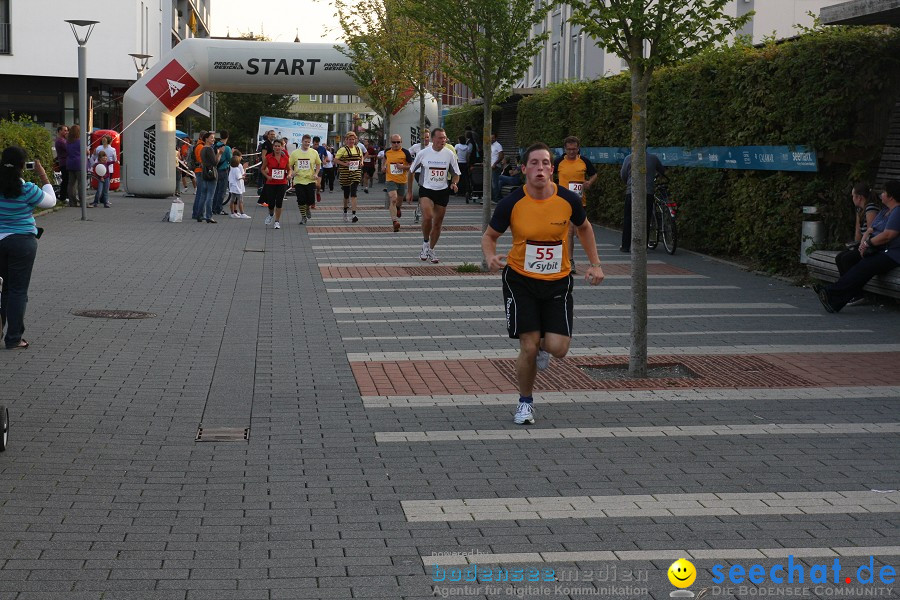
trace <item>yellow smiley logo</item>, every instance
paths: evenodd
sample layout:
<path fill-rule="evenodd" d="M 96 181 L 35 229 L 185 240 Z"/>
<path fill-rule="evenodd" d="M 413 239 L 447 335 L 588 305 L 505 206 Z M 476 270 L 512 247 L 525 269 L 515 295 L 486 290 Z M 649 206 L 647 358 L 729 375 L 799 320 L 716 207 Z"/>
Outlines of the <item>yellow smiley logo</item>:
<path fill-rule="evenodd" d="M 681 558 L 674 562 L 668 569 L 668 577 L 671 584 L 676 587 L 681 588 L 686 588 L 693 584 L 696 578 L 697 572 L 693 564 L 688 560 Z"/>

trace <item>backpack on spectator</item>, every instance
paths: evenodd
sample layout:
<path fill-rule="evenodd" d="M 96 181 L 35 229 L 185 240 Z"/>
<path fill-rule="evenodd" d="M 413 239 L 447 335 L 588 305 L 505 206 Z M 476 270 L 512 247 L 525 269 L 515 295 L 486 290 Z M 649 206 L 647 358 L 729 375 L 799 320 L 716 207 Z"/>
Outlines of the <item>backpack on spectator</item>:
<path fill-rule="evenodd" d="M 196 159 L 196 143 L 190 146 L 186 161 L 188 169 L 193 172 L 198 166 Z"/>

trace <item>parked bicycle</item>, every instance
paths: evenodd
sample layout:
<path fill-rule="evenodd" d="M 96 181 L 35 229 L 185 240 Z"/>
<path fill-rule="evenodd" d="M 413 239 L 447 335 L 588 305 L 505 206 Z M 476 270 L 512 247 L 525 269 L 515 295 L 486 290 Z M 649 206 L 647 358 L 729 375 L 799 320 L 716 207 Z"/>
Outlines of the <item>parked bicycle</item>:
<path fill-rule="evenodd" d="M 648 239 L 648 248 L 655 249 L 661 238 L 667 252 L 671 255 L 675 253 L 677 246 L 677 225 L 676 221 L 677 209 L 677 204 L 670 195 L 668 178 L 662 176 L 657 179 L 655 189 L 653 210 L 650 216 L 650 235 Z"/>

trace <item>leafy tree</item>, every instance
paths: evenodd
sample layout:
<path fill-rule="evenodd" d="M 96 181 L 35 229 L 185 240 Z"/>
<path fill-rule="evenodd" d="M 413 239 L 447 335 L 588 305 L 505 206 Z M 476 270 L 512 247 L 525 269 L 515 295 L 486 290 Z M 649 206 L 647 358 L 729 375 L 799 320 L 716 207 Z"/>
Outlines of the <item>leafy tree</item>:
<path fill-rule="evenodd" d="M 487 156 L 492 128 L 492 106 L 508 97 L 515 82 L 523 76 L 548 34 L 532 35 L 533 27 L 542 22 L 555 2 L 541 3 L 528 0 L 403 0 L 402 12 L 420 24 L 419 30 L 439 32 L 431 37 L 431 46 L 438 50 L 443 43 L 444 59 L 439 68 L 454 79 L 462 83 L 483 100 L 484 122 L 482 145 Z M 486 230 L 491 216 L 491 171 L 486 167 L 483 174 L 484 206 L 482 228 Z"/>
<path fill-rule="evenodd" d="M 567 0 L 572 8 L 571 23 L 578 25 L 601 45 L 627 62 L 630 72 L 631 87 L 632 207 L 632 321 L 629 372 L 632 377 L 645 377 L 647 373 L 647 312 L 646 205 L 642 200 L 646 194 L 646 156 L 648 113 L 648 94 L 656 68 L 683 61 L 725 41 L 729 35 L 743 26 L 753 16 L 752 12 L 737 18 L 728 16 L 723 9 L 729 0 L 598 0 Z"/>

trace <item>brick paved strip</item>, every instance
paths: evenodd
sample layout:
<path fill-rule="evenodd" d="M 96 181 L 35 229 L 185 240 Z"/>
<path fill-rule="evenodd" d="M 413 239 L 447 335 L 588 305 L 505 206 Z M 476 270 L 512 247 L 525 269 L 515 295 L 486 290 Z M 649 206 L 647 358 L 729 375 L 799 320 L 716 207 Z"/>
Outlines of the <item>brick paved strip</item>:
<path fill-rule="evenodd" d="M 384 226 L 308 226 L 306 230 L 311 234 L 336 233 L 375 233 L 394 234 L 393 228 L 389 224 Z M 481 231 L 481 227 L 470 225 L 443 225 L 442 231 L 452 232 L 453 231 Z M 417 232 L 421 232 L 421 227 L 412 225 L 401 226 L 401 231 Z"/>
<path fill-rule="evenodd" d="M 499 278 L 499 273 L 483 272 L 472 272 L 460 273 L 455 267 L 444 264 L 413 267 L 409 266 L 399 267 L 399 274 L 381 275 L 383 268 L 374 273 L 369 273 L 366 267 L 358 267 L 343 275 L 332 275 L 331 269 L 335 267 L 321 267 L 323 278 L 328 281 L 336 277 L 344 279 L 363 278 L 376 278 L 380 276 L 388 276 L 392 277 L 403 276 L 424 276 L 444 278 L 448 277 L 487 276 Z M 686 278 L 700 278 L 707 279 L 708 277 L 694 273 L 685 269 L 661 263 L 648 264 L 648 276 L 682 276 Z M 604 272 L 608 278 L 630 278 L 630 264 L 618 264 L 604 263 Z M 482 289 L 494 291 L 495 287 Z"/>
<path fill-rule="evenodd" d="M 404 443 L 450 441 L 521 440 L 644 437 L 736 436 L 755 435 L 847 435 L 867 433 L 877 434 L 900 433 L 900 422 L 883 423 L 792 423 L 744 424 L 688 426 L 665 426 L 574 428 L 475 430 L 426 431 L 416 432 L 375 432 L 375 438 L 377 443 Z"/>
<path fill-rule="evenodd" d="M 701 336 L 720 335 L 782 335 L 815 334 L 868 333 L 873 333 L 873 330 L 863 329 L 814 329 L 808 328 L 795 330 L 788 329 L 774 330 L 730 330 L 649 332 L 649 337 Z M 434 339 L 435 335 L 410 335 L 406 336 L 390 335 L 382 336 L 352 336 L 342 337 L 343 341 L 400 340 L 423 340 Z M 454 339 L 486 339 L 507 338 L 506 334 L 499 332 L 486 334 L 475 334 L 441 335 L 442 340 Z M 602 332 L 576 333 L 571 337 L 580 339 L 593 338 L 608 338 L 630 336 L 628 331 L 621 332 Z M 459 291 L 466 288 L 431 288 L 430 291 Z M 403 291 L 417 291 L 405 288 Z M 371 292 L 375 290 L 359 290 Z M 392 290 L 377 290 L 389 292 Z M 428 287 L 421 290 L 427 291 Z"/>
<path fill-rule="evenodd" d="M 461 554 L 442 556 L 420 556 L 425 567 L 438 566 L 465 566 L 471 564 L 529 564 L 624 561 L 628 560 L 665 561 L 684 557 L 697 560 L 715 560 L 734 561 L 739 560 L 785 558 L 792 556 L 797 559 L 878 556 L 900 556 L 900 546 L 875 546 L 843 547 L 839 546 L 816 548 L 797 547 L 791 548 L 726 548 L 712 549 L 706 548 L 638 551 L 626 550 L 571 552 L 508 553 L 498 554 L 481 552 L 470 554 Z"/>
<path fill-rule="evenodd" d="M 693 373 L 693 377 L 596 379 L 584 369 L 616 366 L 628 367 L 625 357 L 598 356 L 565 358 L 552 361 L 550 368 L 537 374 L 535 388 L 537 392 L 576 390 L 625 390 L 691 388 L 781 388 L 835 386 L 855 382 L 857 373 L 868 370 L 871 354 L 847 353 L 838 356 L 823 354 L 788 355 L 789 359 L 781 360 L 763 356 L 743 355 L 713 355 L 651 356 L 648 361 L 650 367 L 680 364 Z M 362 396 L 473 394 L 511 393 L 517 389 L 515 359 L 493 359 L 489 360 L 434 360 L 366 362 L 352 362 L 351 366 Z M 895 374 L 890 369 L 871 371 L 867 376 L 873 386 L 889 385 L 896 382 Z M 900 353 L 884 355 L 888 363 L 900 361 Z"/>
<path fill-rule="evenodd" d="M 356 324 L 373 323 L 433 323 L 498 322 L 505 321 L 504 317 L 445 318 L 426 316 L 418 316 L 414 317 L 377 319 L 337 319 L 336 323 Z M 732 318 L 740 317 L 747 318 L 764 318 L 768 319 L 777 318 L 824 318 L 825 314 L 819 313 L 697 313 L 678 315 L 682 319 L 699 319 Z M 593 314 L 582 316 L 585 318 L 607 320 L 623 320 L 630 319 L 631 315 L 623 314 L 614 315 Z M 672 317 L 661 315 L 648 315 L 649 319 L 669 319 Z"/>
<path fill-rule="evenodd" d="M 880 387 L 828 387 L 753 389 L 749 388 L 701 389 L 692 388 L 672 390 L 591 391 L 545 392 L 537 395 L 537 401 L 541 404 L 559 404 L 617 402 L 627 403 L 638 402 L 670 402 L 777 400 L 813 400 L 836 399 L 846 400 L 870 398 L 900 398 L 900 386 Z M 366 408 L 400 408 L 478 406 L 510 406 L 517 398 L 511 395 L 514 391 L 506 394 L 485 394 L 385 396 L 362 396 L 363 403 Z"/>
<path fill-rule="evenodd" d="M 762 310 L 773 309 L 797 309 L 797 307 L 789 304 L 779 303 L 686 303 L 684 304 L 648 304 L 648 310 L 702 310 L 725 309 L 729 310 L 746 309 Z M 389 306 L 335 307 L 331 310 L 336 314 L 393 314 L 418 313 L 435 309 L 433 305 L 405 305 L 403 306 Z M 490 305 L 453 305 L 441 307 L 443 312 L 452 313 L 487 312 L 494 313 L 502 311 L 499 304 Z M 585 304 L 575 306 L 575 312 L 591 310 L 618 311 L 631 311 L 631 306 L 622 304 Z M 881 348 L 889 347 L 900 349 L 900 344 L 894 345 L 880 345 Z"/>
<path fill-rule="evenodd" d="M 630 518 L 672 516 L 728 516 L 837 513 L 844 514 L 900 512 L 900 493 L 887 494 L 868 491 L 850 490 L 844 491 L 732 493 L 708 493 L 602 496 L 577 496 L 435 500 L 409 500 L 400 502 L 406 517 L 409 522 L 445 522 L 458 521 L 614 518 Z"/>
<path fill-rule="evenodd" d="M 753 345 L 661 347 L 648 348 L 648 352 L 651 356 L 714 355 L 754 355 L 803 353 L 830 354 L 857 353 L 871 355 L 877 353 L 900 353 L 900 344 L 824 344 L 815 346 L 805 345 Z M 514 358 L 518 355 L 518 349 L 504 349 L 433 351 L 348 353 L 350 362 L 419 360 L 478 359 Z M 595 347 L 575 348 L 569 351 L 569 357 L 584 356 L 629 356 L 629 347 Z M 343 314 L 361 314 L 348 311 L 334 310 Z M 397 313 L 406 313 L 404 309 Z M 780 357 L 772 357 L 777 361 Z"/>
<path fill-rule="evenodd" d="M 458 292 L 463 291 L 471 293 L 476 291 L 491 292 L 499 292 L 499 286 L 467 286 L 463 287 L 456 285 L 449 287 L 405 287 L 398 289 L 394 287 L 340 288 L 328 288 L 325 292 L 350 294 L 361 293 L 395 293 L 399 291 L 406 292 Z M 739 289 L 735 286 L 703 285 L 680 285 L 666 284 L 664 285 L 648 285 L 648 289 L 671 290 L 710 290 Z M 660 275 L 658 276 L 649 276 L 648 279 L 652 280 L 671 279 L 675 278 L 679 280 L 698 279 L 707 279 L 703 276 L 685 275 L 672 276 L 668 275 Z M 627 285 L 606 285 L 603 289 L 611 291 L 626 291 L 632 289 Z M 843 331 L 872 331 L 870 330 L 839 330 Z M 581 282 L 576 282 L 576 286 L 580 288 Z M 625 277 L 616 277 L 622 279 L 628 279 Z"/>

